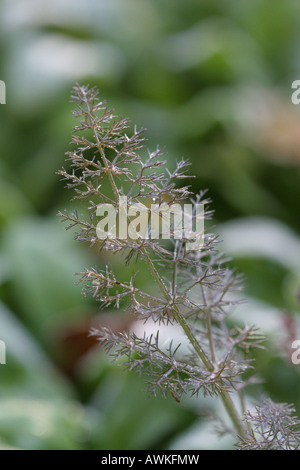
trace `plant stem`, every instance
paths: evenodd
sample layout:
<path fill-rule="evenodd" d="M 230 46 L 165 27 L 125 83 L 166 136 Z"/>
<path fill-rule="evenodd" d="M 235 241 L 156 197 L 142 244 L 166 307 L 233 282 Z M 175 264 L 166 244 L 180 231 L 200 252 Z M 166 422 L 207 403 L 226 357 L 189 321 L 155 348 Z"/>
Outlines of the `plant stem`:
<path fill-rule="evenodd" d="M 210 347 L 211 355 L 212 362 L 215 362 L 215 356 L 213 340 L 212 334 L 211 323 L 211 319 L 208 312 L 208 309 L 205 309 L 206 321 L 208 333 L 209 343 Z"/>
<path fill-rule="evenodd" d="M 224 392 L 221 394 L 221 398 L 223 402 L 225 408 L 232 421 L 237 432 L 238 436 L 242 437 L 245 436 L 245 428 L 238 413 L 234 404 L 228 392 Z"/>
<path fill-rule="evenodd" d="M 177 307 L 173 305 L 173 313 L 175 318 L 178 322 L 184 331 L 187 337 L 201 360 L 208 371 L 213 371 L 214 367 L 212 363 L 208 358 L 191 331 L 184 317 L 180 313 Z M 245 436 L 245 430 L 242 422 L 234 404 L 228 392 L 221 392 L 221 398 L 225 408 L 239 436 Z M 153 275 L 160 287 L 167 300 L 172 300 L 170 295 L 166 287 L 156 269 L 145 248 L 142 248 L 142 251 Z"/>
<path fill-rule="evenodd" d="M 193 347 L 206 369 L 210 372 L 214 372 L 214 366 L 206 354 L 193 334 L 184 316 L 180 314 L 178 307 L 176 305 L 172 305 L 173 314 L 175 319 L 179 323 Z M 221 398 L 226 409 L 239 436 L 244 436 L 245 434 L 244 427 L 232 400 L 228 392 L 221 392 Z M 86 105 L 89 112 L 90 123 L 99 152 L 101 156 L 110 180 L 113 191 L 117 199 L 119 200 L 119 192 L 110 169 L 95 127 L 95 125 L 87 98 L 86 101 L 85 99 Z M 146 248 L 142 247 L 141 250 L 154 277 L 161 289 L 166 299 L 170 302 L 172 302 L 172 298 L 147 252 Z M 212 360 L 214 360 L 214 356 L 212 342 L 210 323 L 208 320 L 209 333 L 210 335 L 210 343 L 212 354 Z"/>
<path fill-rule="evenodd" d="M 190 342 L 207 369 L 207 370 L 212 371 L 214 370 L 214 366 L 208 358 L 191 331 L 184 317 L 180 313 L 177 307 L 173 305 L 172 307 L 174 316 L 184 331 Z M 144 255 L 148 265 L 155 279 L 159 285 L 165 297 L 169 301 L 173 301 L 170 295 L 156 269 L 145 248 L 141 248 Z"/>
<path fill-rule="evenodd" d="M 100 142 L 98 134 L 95 128 L 95 122 L 90 108 L 88 99 L 87 98 L 85 93 L 85 103 L 87 108 L 89 120 L 90 122 L 90 126 L 93 132 L 93 133 L 97 146 L 99 152 L 105 167 L 107 173 L 109 178 L 116 198 L 119 200 L 119 192 L 114 180 L 113 176 L 110 170 L 108 162 Z"/>

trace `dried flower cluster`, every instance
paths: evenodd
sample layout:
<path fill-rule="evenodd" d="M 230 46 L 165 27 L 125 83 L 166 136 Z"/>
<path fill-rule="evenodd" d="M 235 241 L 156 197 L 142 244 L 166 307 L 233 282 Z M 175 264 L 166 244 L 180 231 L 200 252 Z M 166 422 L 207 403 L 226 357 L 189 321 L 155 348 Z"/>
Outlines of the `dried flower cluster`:
<path fill-rule="evenodd" d="M 256 406 L 254 414 L 250 412 L 246 412 L 246 420 L 250 425 L 250 431 L 245 438 L 241 438 L 238 445 L 241 449 L 252 450 L 298 450 L 300 443 L 300 422 L 294 414 L 295 410 L 293 406 L 283 403 L 276 404 L 269 399 L 264 399 L 262 406 Z"/>
<path fill-rule="evenodd" d="M 90 293 L 103 305 L 129 309 L 138 321 L 180 325 L 188 341 L 190 348 L 188 355 L 180 345 L 173 346 L 172 341 L 166 349 L 160 342 L 159 334 L 139 337 L 134 333 L 117 333 L 105 328 L 92 331 L 116 359 L 123 357 L 122 363 L 130 370 L 135 370 L 146 377 L 148 390 L 156 395 L 160 391 L 165 397 L 168 392 L 179 402 L 183 393 L 217 395 L 221 398 L 234 425 L 236 434 L 242 439 L 241 447 L 255 448 L 255 432 L 261 432 L 264 440 L 273 435 L 275 441 L 278 434 L 266 434 L 269 428 L 276 432 L 265 407 L 254 417 L 247 415 L 248 427 L 232 401 L 231 392 L 238 389 L 240 397 L 243 386 L 243 375 L 251 366 L 247 353 L 253 348 L 261 348 L 263 339 L 254 327 L 228 329 L 226 319 L 231 307 L 239 302 L 235 293 L 241 289 L 241 279 L 226 266 L 227 259 L 217 251 L 217 237 L 206 232 L 202 234 L 204 242 L 200 251 L 187 251 L 185 237 L 164 243 L 159 240 L 145 239 L 112 239 L 98 240 L 96 230 L 96 211 L 99 204 L 108 203 L 113 205 L 117 211 L 120 198 L 126 196 L 129 204 L 178 203 L 185 201 L 208 204 L 204 192 L 194 196 L 188 186 L 177 187 L 177 182 L 187 177 L 186 171 L 189 164 L 183 160 L 178 162 L 174 171 L 167 170 L 161 149 L 147 151 L 144 146 L 144 130 L 134 129 L 132 136 L 126 135 L 130 123 L 125 119 L 117 119 L 98 97 L 98 91 L 92 87 L 75 85 L 71 100 L 77 105 L 73 114 L 81 121 L 74 129 L 73 150 L 67 153 L 72 169 L 71 173 L 63 169 L 58 173 L 67 181 L 67 187 L 75 190 L 74 199 L 86 200 L 87 217 L 79 216 L 77 212 L 71 214 L 66 211 L 59 214 L 69 223 L 67 229 L 77 225 L 76 239 L 97 246 L 100 252 L 105 250 L 121 256 L 127 265 L 136 261 L 143 262 L 153 277 L 156 287 L 146 291 L 139 289 L 139 274 L 135 271 L 128 282 L 122 282 L 109 266 L 102 270 L 91 268 L 80 274 L 85 294 Z M 282 405 L 273 405 L 282 411 L 279 417 L 282 426 L 290 429 L 290 409 Z M 280 432 L 285 446 L 292 445 L 287 436 Z M 262 417 L 266 417 L 263 427 L 258 427 Z M 208 220 L 212 213 L 206 212 L 205 216 Z"/>

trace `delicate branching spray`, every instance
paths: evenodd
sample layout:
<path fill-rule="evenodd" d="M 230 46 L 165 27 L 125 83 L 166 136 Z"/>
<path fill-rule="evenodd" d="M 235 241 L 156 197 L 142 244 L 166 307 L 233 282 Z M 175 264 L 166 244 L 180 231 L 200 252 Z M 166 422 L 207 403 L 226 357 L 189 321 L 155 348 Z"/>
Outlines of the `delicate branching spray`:
<path fill-rule="evenodd" d="M 92 331 L 109 352 L 127 368 L 136 371 L 146 377 L 148 391 L 154 394 L 170 395 L 179 402 L 183 394 L 218 396 L 222 401 L 232 422 L 232 430 L 241 449 L 296 449 L 300 443 L 299 423 L 293 415 L 293 408 L 285 404 L 276 404 L 267 398 L 254 412 L 245 412 L 243 390 L 247 383 L 242 376 L 252 366 L 248 354 L 252 348 L 262 348 L 263 338 L 254 327 L 228 328 L 227 316 L 233 306 L 239 302 L 236 292 L 241 289 L 241 278 L 226 266 L 227 260 L 217 250 L 217 237 L 204 231 L 192 237 L 202 239 L 198 249 L 188 249 L 192 232 L 175 224 L 176 217 L 171 217 L 167 237 L 151 237 L 151 223 L 144 223 L 137 211 L 154 205 L 158 223 L 164 218 L 163 210 L 168 205 L 180 207 L 187 201 L 195 207 L 200 205 L 208 207 L 204 192 L 194 196 L 188 186 L 178 187 L 176 183 L 187 177 L 186 172 L 189 164 L 181 159 L 172 172 L 165 168 L 161 150 L 144 151 L 144 130 L 135 129 L 131 136 L 126 134 L 130 123 L 125 119 L 117 119 L 98 97 L 98 91 L 92 87 L 75 85 L 71 98 L 76 107 L 73 113 L 81 122 L 74 128 L 73 149 L 66 154 L 73 171 L 60 170 L 59 174 L 68 181 L 67 187 L 75 190 L 74 199 L 84 199 L 88 216 L 84 217 L 65 211 L 58 214 L 69 223 L 67 228 L 79 226 L 75 239 L 97 246 L 101 252 L 106 251 L 116 254 L 133 267 L 131 278 L 126 282 L 121 281 L 108 265 L 103 271 L 92 268 L 80 273 L 85 294 L 90 293 L 104 306 L 113 305 L 118 308 L 127 308 L 139 322 L 155 321 L 158 326 L 158 334 L 139 337 L 133 332 L 114 332 L 107 327 Z M 159 340 L 159 327 L 163 324 L 176 324 L 180 326 L 189 344 L 189 352 L 171 341 L 166 348 Z M 139 286 L 139 274 L 135 270 L 137 259 L 151 274 L 156 285 L 145 292 Z M 123 215 L 130 228 L 125 236 L 116 215 Z M 125 201 L 134 211 L 121 213 Z M 233 392 L 240 398 L 240 406 L 235 405 L 232 399 Z M 106 217 L 99 230 L 99 213 Z M 195 210 L 188 213 L 192 221 L 196 217 Z M 203 218 L 208 219 L 211 213 L 205 210 Z"/>

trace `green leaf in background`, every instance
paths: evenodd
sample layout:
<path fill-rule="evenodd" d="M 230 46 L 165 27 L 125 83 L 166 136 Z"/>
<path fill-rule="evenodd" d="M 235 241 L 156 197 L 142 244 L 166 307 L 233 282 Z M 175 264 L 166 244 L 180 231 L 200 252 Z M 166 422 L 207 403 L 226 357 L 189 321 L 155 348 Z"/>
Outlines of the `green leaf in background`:
<path fill-rule="evenodd" d="M 24 320 L 40 338 L 49 338 L 49 332 L 69 318 L 75 319 L 87 312 L 80 289 L 75 284 L 76 280 L 73 276 L 76 271 L 80 271 L 90 261 L 87 255 L 77 251 L 68 236 L 61 238 L 62 227 L 56 219 L 20 219 L 9 226 L 4 234 L 4 250 L 7 256 L 7 261 L 10 265 L 12 293 Z"/>

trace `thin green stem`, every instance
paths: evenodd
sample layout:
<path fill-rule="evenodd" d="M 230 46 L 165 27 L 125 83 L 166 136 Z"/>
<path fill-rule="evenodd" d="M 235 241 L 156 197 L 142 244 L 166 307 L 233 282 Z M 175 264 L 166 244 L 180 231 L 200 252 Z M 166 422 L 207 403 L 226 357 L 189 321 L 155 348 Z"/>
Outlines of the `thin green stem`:
<path fill-rule="evenodd" d="M 190 328 L 185 319 L 180 313 L 177 307 L 173 305 L 173 313 L 175 318 L 178 322 L 184 331 L 187 337 L 201 360 L 208 371 L 213 371 L 214 367 L 212 363 L 208 358 L 191 331 Z M 242 422 L 234 404 L 228 392 L 221 392 L 221 398 L 225 408 L 239 436 L 245 436 L 245 431 L 244 426 Z M 145 248 L 143 248 L 142 251 L 153 275 L 160 287 L 167 300 L 171 300 L 171 297 L 166 287 L 156 269 Z"/>
<path fill-rule="evenodd" d="M 98 133 L 95 127 L 95 123 L 92 112 L 90 108 L 89 102 L 85 94 L 85 103 L 87 108 L 89 120 L 90 122 L 90 126 L 93 132 L 94 137 L 97 145 L 98 150 L 100 154 L 112 186 L 115 195 L 117 199 L 118 201 L 119 199 L 119 192 L 114 180 L 113 176 L 111 172 L 110 167 L 104 152 L 99 138 Z"/>
<path fill-rule="evenodd" d="M 244 416 L 246 413 L 246 409 L 244 395 L 243 391 L 240 388 L 238 391 L 239 401 L 240 399 L 241 409 Z M 247 428 L 250 433 L 254 432 L 253 431 L 249 422 L 247 420 Z"/>
<path fill-rule="evenodd" d="M 221 395 L 222 400 L 225 408 L 227 412 L 230 417 L 233 424 L 237 432 L 238 436 L 242 437 L 245 436 L 245 429 L 244 424 L 243 424 L 235 406 L 228 392 L 223 392 Z"/>
<path fill-rule="evenodd" d="M 213 340 L 211 324 L 211 319 L 209 314 L 208 309 L 205 309 L 206 320 L 208 335 L 209 343 L 210 347 L 211 357 L 213 364 L 215 361 L 215 356 Z"/>
<path fill-rule="evenodd" d="M 174 316 L 184 331 L 190 342 L 194 348 L 201 360 L 205 366 L 209 371 L 213 371 L 214 368 L 213 365 L 201 347 L 191 331 L 190 328 L 185 319 L 180 313 L 176 306 L 172 306 Z M 159 285 L 165 297 L 169 301 L 173 301 L 166 287 L 158 273 L 156 269 L 145 248 L 141 248 L 144 255 L 148 265 L 155 279 Z"/>

